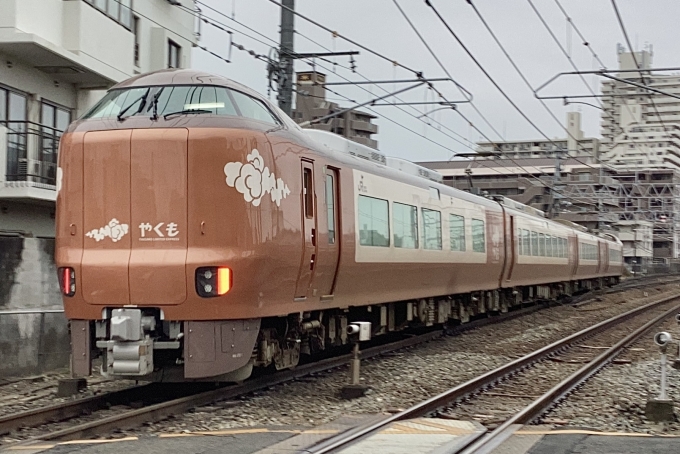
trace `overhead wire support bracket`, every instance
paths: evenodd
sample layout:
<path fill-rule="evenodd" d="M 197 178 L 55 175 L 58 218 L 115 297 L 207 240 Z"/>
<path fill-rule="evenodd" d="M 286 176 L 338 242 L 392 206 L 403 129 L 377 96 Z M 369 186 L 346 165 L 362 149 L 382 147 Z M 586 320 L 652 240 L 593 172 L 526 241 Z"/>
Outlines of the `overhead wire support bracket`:
<path fill-rule="evenodd" d="M 414 79 L 379 80 L 352 81 L 327 82 L 318 85 L 323 86 L 358 85 L 369 85 L 396 84 L 421 82 L 431 87 L 433 82 L 451 82 L 460 88 L 466 98 L 465 100 L 434 102 L 431 104 L 456 104 L 469 103 L 473 101 L 473 94 L 450 78 L 426 78 L 421 76 L 421 77 Z M 390 105 L 397 105 L 399 104 L 390 103 Z M 418 104 L 416 102 L 407 104 Z M 422 102 L 419 104 L 427 104 Z"/>
<path fill-rule="evenodd" d="M 410 105 L 435 105 L 444 106 L 455 109 L 456 107 L 455 102 L 432 101 L 428 102 L 419 101 L 415 101 L 411 102 L 402 102 L 388 103 L 380 104 L 376 103 L 371 106 L 389 106 Z"/>
<path fill-rule="evenodd" d="M 536 98 L 545 100 L 556 99 L 562 100 L 567 99 L 592 98 L 613 97 L 629 97 L 629 94 L 611 95 L 569 95 L 547 96 L 539 96 L 539 92 L 563 76 L 580 75 L 589 75 L 593 74 L 627 84 L 635 86 L 639 88 L 654 92 L 662 95 L 680 99 L 680 95 L 678 95 L 641 84 L 629 79 L 624 79 L 609 74 L 615 72 L 619 73 L 638 72 L 638 70 L 607 70 L 601 69 L 597 70 L 575 71 L 558 73 L 547 81 L 535 89 L 534 94 Z M 645 70 L 650 72 L 655 71 L 665 71 L 680 70 L 679 66 L 669 68 L 660 68 Z"/>
<path fill-rule="evenodd" d="M 295 59 L 304 59 L 324 57 L 341 56 L 349 56 L 358 55 L 361 53 L 358 51 L 339 51 L 337 52 L 329 52 L 307 53 L 294 53 L 290 56 Z"/>
<path fill-rule="evenodd" d="M 387 94 L 355 105 L 329 114 L 319 118 L 303 122 L 298 125 L 301 127 L 305 127 L 322 122 L 329 119 L 343 115 L 348 112 L 352 111 L 364 106 L 370 105 L 374 105 L 376 101 L 379 101 L 384 99 L 413 89 L 423 85 L 427 82 L 424 81 L 419 81 L 418 83 Z"/>

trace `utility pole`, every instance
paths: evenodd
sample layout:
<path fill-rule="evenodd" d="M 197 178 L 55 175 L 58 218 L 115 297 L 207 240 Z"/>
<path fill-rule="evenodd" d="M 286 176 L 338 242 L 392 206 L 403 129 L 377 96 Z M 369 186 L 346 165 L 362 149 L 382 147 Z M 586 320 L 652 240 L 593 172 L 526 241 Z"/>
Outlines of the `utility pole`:
<path fill-rule="evenodd" d="M 283 78 L 280 84 L 280 88 L 278 96 L 278 105 L 287 115 L 292 116 L 292 100 L 293 78 L 294 44 L 294 18 L 295 0 L 282 0 L 281 17 L 280 62 Z"/>

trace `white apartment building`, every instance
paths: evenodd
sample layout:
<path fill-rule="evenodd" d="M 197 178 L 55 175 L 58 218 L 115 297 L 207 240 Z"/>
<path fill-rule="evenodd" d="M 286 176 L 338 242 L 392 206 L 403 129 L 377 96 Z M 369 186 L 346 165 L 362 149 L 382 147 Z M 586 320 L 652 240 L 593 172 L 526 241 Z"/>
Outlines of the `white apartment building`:
<path fill-rule="evenodd" d="M 654 93 L 639 87 L 619 81 L 608 80 L 602 83 L 603 106 L 602 121 L 602 159 L 607 161 L 610 166 L 627 170 L 633 169 L 680 168 L 680 99 L 665 95 Z M 680 74 L 664 74 L 657 72 L 650 72 L 653 54 L 651 48 L 634 53 L 626 52 L 620 45 L 618 49 L 619 72 L 615 75 L 621 79 L 627 79 L 638 83 L 642 81 L 636 69 L 635 59 L 639 64 L 648 86 L 676 95 L 680 95 Z"/>
<path fill-rule="evenodd" d="M 54 218 L 56 163 L 59 138 L 70 122 L 80 116 L 102 96 L 104 90 L 136 74 L 171 67 L 190 67 L 192 48 L 196 40 L 194 32 L 195 16 L 177 5 L 193 9 L 193 0 L 0 0 L 0 235 L 15 235 L 54 238 Z"/>
<path fill-rule="evenodd" d="M 567 138 L 556 138 L 551 141 L 544 139 L 486 142 L 478 142 L 476 152 L 500 154 L 506 157 L 514 159 L 549 158 L 557 158 L 557 153 L 561 148 L 564 159 L 568 156 L 578 158 L 584 161 L 595 162 L 599 156 L 600 141 L 596 138 L 585 138 L 581 126 L 581 112 L 568 112 L 566 126 Z"/>

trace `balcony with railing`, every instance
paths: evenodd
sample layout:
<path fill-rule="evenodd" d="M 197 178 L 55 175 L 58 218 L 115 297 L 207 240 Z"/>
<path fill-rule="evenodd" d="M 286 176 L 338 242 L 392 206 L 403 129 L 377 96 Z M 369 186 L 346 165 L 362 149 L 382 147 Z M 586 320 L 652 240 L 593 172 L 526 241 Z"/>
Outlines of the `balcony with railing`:
<path fill-rule="evenodd" d="M 40 201 L 54 202 L 56 198 L 57 159 L 59 142 L 62 132 L 54 128 L 28 121 L 9 121 L 0 123 L 0 199 L 11 199 L 27 201 Z"/>

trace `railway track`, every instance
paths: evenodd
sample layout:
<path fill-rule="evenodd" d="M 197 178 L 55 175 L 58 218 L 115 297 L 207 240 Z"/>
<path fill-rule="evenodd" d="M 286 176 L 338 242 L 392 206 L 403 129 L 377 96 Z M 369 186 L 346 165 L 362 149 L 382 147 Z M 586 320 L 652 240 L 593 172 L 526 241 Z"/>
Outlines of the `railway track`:
<path fill-rule="evenodd" d="M 632 289 L 650 287 L 656 285 L 665 285 L 677 282 L 680 282 L 680 276 L 653 275 L 649 276 L 628 279 L 610 288 L 601 290 L 597 290 L 577 296 L 572 299 L 572 303 L 576 308 L 590 303 L 597 300 L 602 296 L 624 292 Z"/>
<path fill-rule="evenodd" d="M 149 384 L 52 405 L 16 414 L 0 417 L 0 435 L 7 434 L 18 429 L 45 426 L 48 433 L 21 441 L 23 443 L 40 440 L 62 441 L 106 435 L 116 430 L 124 430 L 139 426 L 145 423 L 155 422 L 191 409 L 218 401 L 227 400 L 302 377 L 346 365 L 351 355 L 344 355 L 300 366 L 291 371 L 284 371 L 250 380 L 243 384 L 216 388 L 201 392 L 182 390 L 177 398 L 178 390 L 170 391 L 166 385 Z M 438 330 L 388 344 L 375 346 L 362 351 L 362 357 L 367 358 L 380 355 L 428 341 L 442 335 L 442 331 Z M 452 328 L 448 332 L 454 334 L 526 315 L 549 306 L 549 304 L 538 304 L 494 317 L 480 319 Z M 123 410 L 119 408 L 113 415 L 82 421 L 76 419 L 117 406 L 129 406 L 136 403 L 137 408 Z M 53 424 L 73 420 L 73 424 L 67 427 L 57 427 L 55 431 L 48 427 Z M 160 396 L 154 402 L 149 402 L 148 395 Z"/>
<path fill-rule="evenodd" d="M 120 412 L 114 415 L 84 422 L 79 422 L 69 427 L 51 430 L 43 435 L 22 440 L 20 444 L 48 440 L 61 441 L 105 435 L 115 430 L 132 428 L 146 423 L 155 422 L 188 410 L 215 402 L 234 398 L 299 378 L 346 365 L 352 355 L 348 354 L 299 366 L 295 369 L 252 379 L 240 385 L 225 386 L 202 392 L 187 393 L 185 388 L 184 395 L 178 398 L 170 398 L 171 393 L 164 384 L 153 384 L 143 385 L 85 398 L 77 399 L 11 415 L 0 417 L 0 436 L 19 429 L 37 427 L 67 421 L 117 406 L 129 406 L 131 402 L 142 401 L 150 395 L 165 395 L 167 399 L 139 408 Z M 480 319 L 448 329 L 446 333 L 455 335 L 470 330 L 524 316 L 556 304 L 537 304 L 493 317 Z M 445 333 L 439 329 L 420 335 L 414 335 L 398 341 L 363 349 L 361 353 L 362 358 L 370 358 L 419 344 L 437 338 Z"/>
<path fill-rule="evenodd" d="M 574 364 L 585 363 L 582 367 L 572 367 L 568 375 L 505 419 L 490 432 L 484 433 L 461 451 L 451 451 L 451 454 L 478 454 L 490 452 L 520 428 L 539 417 L 575 388 L 613 360 L 626 346 L 632 343 L 655 325 L 680 310 L 680 295 L 674 295 L 645 305 L 609 319 L 573 334 L 486 373 L 393 415 L 376 422 L 361 426 L 331 438 L 307 450 L 308 454 L 323 454 L 340 451 L 383 430 L 391 423 L 404 420 L 435 415 L 449 414 L 449 410 L 468 399 L 473 399 L 506 382 L 512 381 L 516 377 L 521 377 L 522 373 L 549 358 L 554 358 L 564 354 L 581 342 L 599 336 L 616 327 L 623 327 L 626 333 L 616 337 L 617 341 L 611 347 L 607 347 L 586 361 L 575 361 Z M 632 319 L 645 318 L 634 331 L 626 330 L 623 324 Z"/>

